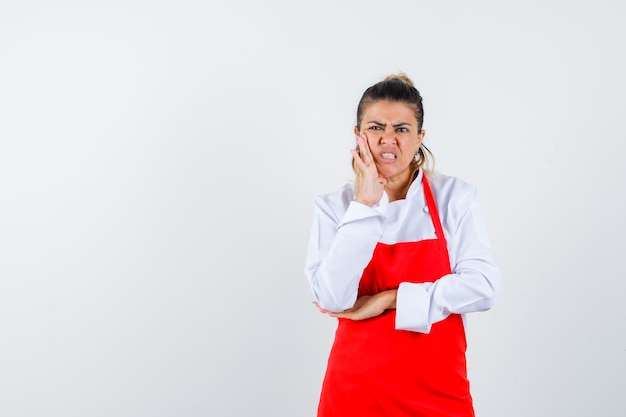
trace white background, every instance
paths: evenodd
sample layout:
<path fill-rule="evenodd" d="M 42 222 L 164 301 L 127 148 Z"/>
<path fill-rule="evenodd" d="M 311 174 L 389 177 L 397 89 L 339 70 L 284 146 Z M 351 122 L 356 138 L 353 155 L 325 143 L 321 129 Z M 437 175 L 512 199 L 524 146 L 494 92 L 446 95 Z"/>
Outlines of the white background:
<path fill-rule="evenodd" d="M 503 271 L 504 289 L 493 311 L 468 316 L 469 370 L 478 417 L 625 415 L 626 361 L 624 245 L 626 204 L 623 165 L 626 143 L 626 32 L 621 1 L 317 1 L 313 2 L 251 1 L 17 1 L 0 1 L 0 416 L 314 416 L 335 322 L 315 311 L 303 267 L 315 195 L 333 190 L 353 176 L 349 167 L 356 105 L 364 88 L 401 69 L 412 78 L 424 96 L 427 143 L 435 153 L 439 170 L 477 185 L 493 243 Z"/>

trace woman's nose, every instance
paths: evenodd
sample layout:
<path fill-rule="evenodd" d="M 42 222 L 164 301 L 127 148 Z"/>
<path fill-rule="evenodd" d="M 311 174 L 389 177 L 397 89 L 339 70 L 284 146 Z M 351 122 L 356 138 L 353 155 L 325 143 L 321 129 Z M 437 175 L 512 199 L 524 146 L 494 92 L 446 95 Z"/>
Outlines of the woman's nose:
<path fill-rule="evenodd" d="M 390 130 L 386 130 L 384 131 L 383 131 L 381 136 L 380 141 L 383 144 L 391 144 L 395 143 L 396 139 L 394 130 L 388 131 Z"/>

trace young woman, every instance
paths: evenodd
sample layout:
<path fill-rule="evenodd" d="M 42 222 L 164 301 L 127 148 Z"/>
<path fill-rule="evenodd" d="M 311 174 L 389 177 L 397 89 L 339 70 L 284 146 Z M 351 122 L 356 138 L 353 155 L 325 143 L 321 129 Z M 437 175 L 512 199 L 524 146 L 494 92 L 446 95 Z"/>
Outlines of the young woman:
<path fill-rule="evenodd" d="M 356 180 L 334 192 L 317 198 L 305 268 L 318 308 L 339 321 L 322 389 L 318 417 L 383 416 L 474 416 L 466 371 L 465 352 L 464 313 L 490 309 L 500 285 L 500 273 L 492 252 L 474 187 L 456 178 L 434 173 L 428 169 L 432 156 L 424 144 L 422 98 L 409 78 L 402 74 L 390 76 L 367 89 L 359 102 L 355 131 L 357 146 L 352 152 Z"/>

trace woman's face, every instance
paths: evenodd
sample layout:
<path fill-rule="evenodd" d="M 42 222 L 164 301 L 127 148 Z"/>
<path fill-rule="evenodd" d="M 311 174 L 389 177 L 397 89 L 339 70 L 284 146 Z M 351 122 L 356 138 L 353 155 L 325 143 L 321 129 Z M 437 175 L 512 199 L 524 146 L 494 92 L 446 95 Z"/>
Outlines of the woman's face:
<path fill-rule="evenodd" d="M 367 136 L 367 140 L 379 173 L 390 181 L 399 180 L 404 180 L 408 181 L 410 173 L 410 165 L 421 144 L 425 134 L 423 130 L 418 133 L 418 125 L 414 110 L 408 105 L 401 102 L 377 101 L 366 107 L 361 120 L 361 126 L 355 128 L 355 133 L 363 133 Z"/>

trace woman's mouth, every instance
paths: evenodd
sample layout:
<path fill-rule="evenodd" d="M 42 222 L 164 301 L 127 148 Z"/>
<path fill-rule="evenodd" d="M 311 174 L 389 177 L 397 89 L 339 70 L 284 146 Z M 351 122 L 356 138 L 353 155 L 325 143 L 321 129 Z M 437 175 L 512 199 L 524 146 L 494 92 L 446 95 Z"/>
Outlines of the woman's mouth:
<path fill-rule="evenodd" d="M 390 160 L 394 160 L 398 157 L 393 153 L 389 152 L 386 152 L 381 154 L 382 159 Z"/>

